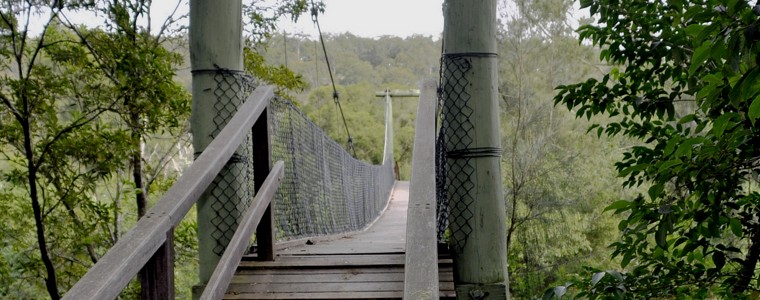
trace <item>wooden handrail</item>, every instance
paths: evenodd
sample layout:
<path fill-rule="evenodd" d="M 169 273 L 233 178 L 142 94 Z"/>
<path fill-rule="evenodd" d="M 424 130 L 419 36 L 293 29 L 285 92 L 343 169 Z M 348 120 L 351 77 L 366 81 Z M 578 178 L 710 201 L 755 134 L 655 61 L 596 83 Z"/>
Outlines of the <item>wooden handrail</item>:
<path fill-rule="evenodd" d="M 274 96 L 274 89 L 271 85 L 257 88 L 219 134 L 208 146 L 190 167 L 164 195 L 158 203 L 128 232 L 65 294 L 64 299 L 76 300 L 83 299 L 114 299 L 153 255 L 166 241 L 167 235 L 183 218 L 231 157 Z"/>
<path fill-rule="evenodd" d="M 252 235 L 272 199 L 284 176 L 284 161 L 278 161 L 269 174 L 247 210 L 216 267 L 200 298 L 201 300 L 205 300 L 221 299 L 225 292 L 245 250 Z"/>
<path fill-rule="evenodd" d="M 421 95 L 419 101 L 415 127 L 409 200 L 407 218 L 404 293 L 404 299 L 439 299 L 439 287 L 437 242 L 435 175 L 435 136 L 436 86 L 435 81 L 430 80 L 423 83 Z"/>

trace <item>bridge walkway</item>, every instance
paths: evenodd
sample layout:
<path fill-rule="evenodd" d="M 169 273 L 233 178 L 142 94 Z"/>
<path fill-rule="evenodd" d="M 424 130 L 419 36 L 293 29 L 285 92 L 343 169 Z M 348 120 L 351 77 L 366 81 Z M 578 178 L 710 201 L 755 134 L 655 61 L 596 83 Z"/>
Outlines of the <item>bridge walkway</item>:
<path fill-rule="evenodd" d="M 243 257 L 223 299 L 402 299 L 404 291 L 404 266 L 405 262 L 407 210 L 409 199 L 409 182 L 401 181 L 395 183 L 388 206 L 384 212 L 376 221 L 363 231 L 345 235 L 322 238 L 314 238 L 290 244 L 279 250 L 274 262 L 259 262 L 249 255 Z M 454 289 L 451 258 L 441 258 L 439 264 L 440 298 L 454 297 Z"/>

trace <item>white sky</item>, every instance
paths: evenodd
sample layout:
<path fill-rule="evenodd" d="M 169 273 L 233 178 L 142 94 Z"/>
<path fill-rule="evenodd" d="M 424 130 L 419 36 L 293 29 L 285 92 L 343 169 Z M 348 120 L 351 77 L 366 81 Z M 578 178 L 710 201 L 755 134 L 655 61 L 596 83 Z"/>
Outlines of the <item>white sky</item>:
<path fill-rule="evenodd" d="M 376 37 L 384 35 L 390 35 L 406 37 L 416 34 L 430 36 L 437 38 L 443 30 L 442 0 L 322 0 L 325 4 L 325 13 L 319 15 L 319 20 L 323 33 L 341 33 L 350 32 L 355 35 L 365 37 Z M 179 1 L 180 5 L 177 11 L 177 15 L 187 14 L 189 10 L 189 0 L 154 0 L 152 10 L 153 29 L 159 28 L 168 15 L 172 12 Z M 286 18 L 278 23 L 279 31 L 286 31 L 290 34 L 299 33 L 313 37 L 317 37 L 317 30 L 308 12 L 295 24 Z M 96 21 L 100 19 L 89 13 L 66 12 L 65 14 L 75 23 L 81 23 L 90 26 L 100 26 Z M 32 18 L 31 31 L 36 34 L 41 31 L 42 21 L 47 17 L 47 13 L 43 13 Z M 187 24 L 186 18 L 182 21 Z"/>
<path fill-rule="evenodd" d="M 339 33 L 350 32 L 355 35 L 365 37 L 375 37 L 385 35 L 391 35 L 405 37 L 415 34 L 438 37 L 443 29 L 442 0 L 324 0 L 325 6 L 325 13 L 319 16 L 320 25 L 324 33 Z M 300 33 L 315 36 L 317 30 L 312 21 L 309 14 L 302 16 L 298 23 L 294 24 L 288 20 L 280 22 L 280 30 L 285 30 L 289 33 Z"/>
<path fill-rule="evenodd" d="M 367 37 L 375 37 L 387 35 L 406 37 L 416 34 L 438 38 L 443 30 L 442 0 L 322 0 L 325 4 L 325 12 L 318 16 L 323 33 L 331 33 L 336 34 L 348 32 L 358 36 Z M 189 12 L 189 0 L 154 0 L 152 10 L 152 28 L 156 30 L 179 3 L 176 16 L 185 15 Z M 289 34 L 303 34 L 313 38 L 317 38 L 317 30 L 308 12 L 301 16 L 299 22 L 294 24 L 286 17 L 278 23 L 279 31 L 285 31 Z M 65 12 L 67 16 L 75 23 L 81 23 L 90 26 L 98 26 L 103 24 L 96 23 L 103 18 L 94 17 L 92 13 Z M 39 15 L 33 16 L 30 28 L 33 34 L 37 34 L 41 31 L 42 21 L 48 15 L 44 12 Z M 587 10 L 579 13 L 576 2 L 569 22 L 577 24 L 577 19 L 588 14 Z M 271 3 L 279 0 L 256 0 Z M 189 20 L 185 17 L 182 24 L 186 25 Z"/>

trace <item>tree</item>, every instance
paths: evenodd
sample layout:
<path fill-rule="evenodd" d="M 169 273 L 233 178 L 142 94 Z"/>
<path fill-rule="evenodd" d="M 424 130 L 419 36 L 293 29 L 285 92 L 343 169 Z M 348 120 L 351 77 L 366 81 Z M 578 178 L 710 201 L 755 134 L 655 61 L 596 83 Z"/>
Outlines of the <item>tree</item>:
<path fill-rule="evenodd" d="M 25 207 L 22 200 L 28 200 L 39 259 L 30 259 L 24 270 L 44 279 L 46 290 L 52 299 L 60 298 L 58 269 L 65 265 L 80 265 L 80 258 L 76 251 L 86 245 L 89 260 L 97 260 L 90 238 L 97 229 L 91 226 L 99 218 L 107 217 L 102 206 L 89 200 L 86 194 L 114 170 L 113 153 L 101 153 L 102 148 L 118 148 L 122 136 L 98 119 L 113 102 L 99 93 L 99 84 L 102 79 L 92 67 L 92 61 L 73 39 L 63 31 L 57 19 L 64 6 L 57 3 L 22 1 L 7 1 L 0 4 L 0 29 L 3 33 L 1 40 L 0 58 L 6 70 L 0 80 L 0 138 L 5 146 L 1 150 L 5 159 L 10 162 L 9 170 L 4 170 L 4 179 L 16 187 L 2 194 L 3 200 Z M 31 15 L 43 11 L 43 28 L 38 38 L 30 35 Z M 68 234 L 51 239 L 51 227 L 58 222 L 73 223 L 73 227 L 65 228 Z M 29 214 L 23 207 L 20 211 L 22 218 L 28 218 Z M 69 3 L 68 8 L 79 8 L 78 3 Z M 26 246 L 23 240 L 13 246 Z"/>
<path fill-rule="evenodd" d="M 614 219 L 595 210 L 608 197 L 616 197 L 614 171 L 610 164 L 618 153 L 615 139 L 599 140 L 584 134 L 581 122 L 573 120 L 571 114 L 553 106 L 554 86 L 579 80 L 599 73 L 594 65 L 596 52 L 593 48 L 578 44 L 568 23 L 572 1 L 560 0 L 528 1 L 500 1 L 501 27 L 499 31 L 500 87 L 502 127 L 501 132 L 503 180 L 507 207 L 507 241 L 512 295 L 521 298 L 535 298 L 556 281 L 563 283 L 584 264 L 605 266 L 606 244 L 613 241 Z"/>
<path fill-rule="evenodd" d="M 147 210 L 148 191 L 153 178 L 147 178 L 144 154 L 143 150 L 146 138 L 151 134 L 168 131 L 174 136 L 180 136 L 190 112 L 190 97 L 188 92 L 174 80 L 175 69 L 182 61 L 180 54 L 166 49 L 167 37 L 172 34 L 178 20 L 174 15 L 169 16 L 161 27 L 154 31 L 149 22 L 145 25 L 141 25 L 146 19 L 150 19 L 152 1 L 135 1 L 113 0 L 102 3 L 94 9 L 108 16 L 105 25 L 106 31 L 98 30 L 81 30 L 77 24 L 69 22 L 69 27 L 75 32 L 97 62 L 97 66 L 109 81 L 115 105 L 109 109 L 120 120 L 130 137 L 129 148 L 130 156 L 128 164 L 132 174 L 138 218 L 143 216 Z"/>
<path fill-rule="evenodd" d="M 387 89 L 396 90 L 416 89 L 419 79 L 438 77 L 439 58 L 441 49 L 440 42 L 424 36 L 414 36 L 403 39 L 398 37 L 384 36 L 377 39 L 359 37 L 349 34 L 327 35 L 325 41 L 332 63 L 336 68 L 338 91 L 348 125 L 354 139 L 354 145 L 359 159 L 379 163 L 382 158 L 382 149 L 384 110 L 381 98 L 375 97 L 374 93 Z M 294 99 L 319 127 L 335 140 L 345 144 L 346 133 L 329 89 L 329 78 L 321 49 L 314 41 L 300 35 L 288 35 L 286 44 L 283 35 L 274 35 L 265 41 L 267 51 L 260 53 L 268 63 L 288 63 L 286 67 L 303 76 L 303 80 L 311 84 L 301 92 L 295 91 Z M 414 98 L 393 99 L 395 158 L 399 166 L 401 178 L 408 178 L 410 173 L 416 103 Z M 347 82 L 355 82 L 343 86 Z"/>
<path fill-rule="evenodd" d="M 0 245 L 0 295 L 15 298 L 37 298 L 42 288 L 55 300 L 81 276 L 118 237 L 122 230 L 120 223 L 121 214 L 120 199 L 125 195 L 134 195 L 139 216 L 147 210 L 149 193 L 159 194 L 169 186 L 173 177 L 164 167 L 178 150 L 173 145 L 182 139 L 189 107 L 188 93 L 173 80 L 177 66 L 182 62 L 182 55 L 167 46 L 177 44 L 176 18 L 171 17 L 158 29 L 150 27 L 151 1 L 5 1 L 0 4 L 0 61 L 4 70 L 0 79 L 0 171 L 2 175 L 0 201 L 5 211 L 1 227 L 3 241 Z M 251 20 L 251 29 L 266 28 L 284 14 L 304 11 L 306 0 L 282 1 L 266 9 L 274 12 L 261 23 Z M 102 27 L 86 28 L 67 18 L 67 14 L 76 10 L 91 13 L 103 22 Z M 192 239 L 186 237 L 191 225 L 177 229 L 184 248 L 192 248 Z M 110 184 L 118 187 L 114 196 L 103 192 Z M 248 12 L 252 17 L 257 10 L 265 7 L 251 5 Z M 41 33 L 34 35 L 35 22 L 41 22 Z M 122 173 L 130 173 L 131 180 L 121 181 Z M 172 141 L 166 146 L 165 138 Z"/>
<path fill-rule="evenodd" d="M 743 297 L 758 291 L 757 263 L 760 258 L 760 223 L 756 221 L 760 206 L 757 184 L 760 102 L 759 68 L 760 41 L 760 4 L 742 0 L 642 1 L 583 0 L 581 6 L 590 10 L 598 22 L 580 27 L 579 37 L 601 48 L 600 58 L 617 66 L 599 80 L 592 78 L 583 82 L 559 87 L 555 102 L 575 111 L 577 117 L 608 116 L 613 119 L 592 125 L 590 129 L 599 135 L 623 135 L 640 141 L 639 145 L 629 148 L 615 165 L 626 187 L 644 186 L 647 194 L 611 203 L 607 208 L 624 217 L 618 226 L 622 237 L 611 246 L 628 274 L 597 272 L 579 296 L 598 297 L 600 292 L 633 298 L 667 297 L 686 294 L 703 299 L 713 293 L 723 297 Z"/>

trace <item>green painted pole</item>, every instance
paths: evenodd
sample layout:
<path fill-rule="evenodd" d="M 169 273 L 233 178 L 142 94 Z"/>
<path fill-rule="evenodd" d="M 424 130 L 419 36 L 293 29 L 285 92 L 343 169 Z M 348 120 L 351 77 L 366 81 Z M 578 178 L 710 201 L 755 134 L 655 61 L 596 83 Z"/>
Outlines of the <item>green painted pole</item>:
<path fill-rule="evenodd" d="M 446 0 L 444 6 L 444 64 L 443 68 L 444 124 L 448 130 L 446 144 L 449 186 L 451 243 L 454 263 L 457 299 L 508 299 L 508 291 L 506 235 L 506 212 L 501 181 L 498 91 L 496 33 L 496 0 Z"/>
<path fill-rule="evenodd" d="M 219 101 L 224 100 L 229 103 L 221 103 L 228 110 L 240 104 L 243 90 L 235 91 L 238 96 L 225 100 L 216 96 L 215 92 L 219 87 L 217 82 L 221 77 L 234 76 L 229 73 L 223 74 L 218 72 L 218 68 L 235 71 L 243 69 L 242 10 L 242 1 L 190 0 L 190 23 L 189 34 L 191 65 L 193 71 L 191 129 L 195 153 L 199 154 L 204 150 L 229 119 L 222 120 L 224 124 L 219 125 L 220 117 Z M 221 256 L 232 234 L 227 234 L 227 228 L 233 232 L 237 225 L 236 210 L 241 209 L 240 203 L 248 191 L 244 188 L 243 178 L 238 175 L 245 171 L 240 164 L 230 162 L 224 168 L 209 188 L 199 200 L 197 204 L 197 217 L 199 241 L 199 288 L 207 283 Z M 222 112 L 225 118 L 231 118 L 233 114 L 228 112 Z"/>

